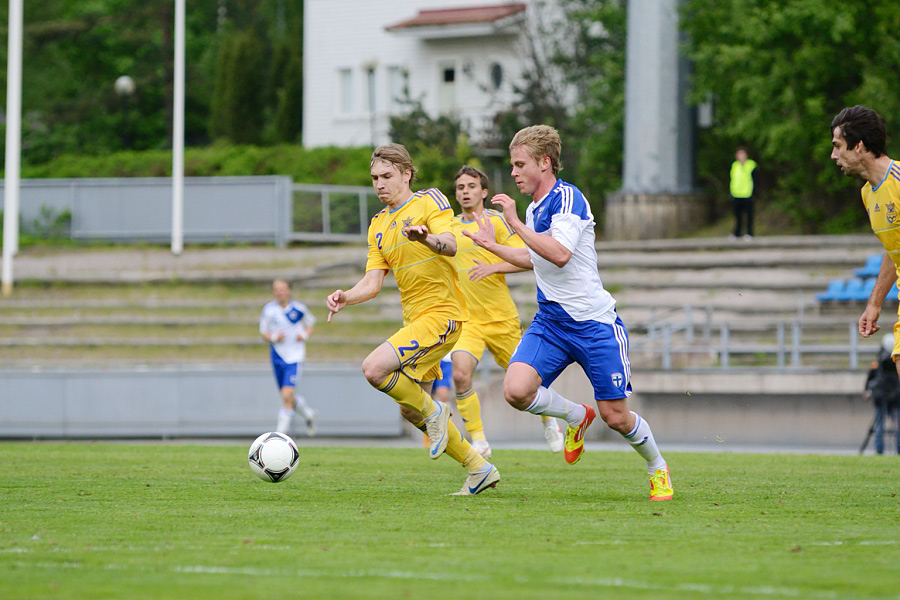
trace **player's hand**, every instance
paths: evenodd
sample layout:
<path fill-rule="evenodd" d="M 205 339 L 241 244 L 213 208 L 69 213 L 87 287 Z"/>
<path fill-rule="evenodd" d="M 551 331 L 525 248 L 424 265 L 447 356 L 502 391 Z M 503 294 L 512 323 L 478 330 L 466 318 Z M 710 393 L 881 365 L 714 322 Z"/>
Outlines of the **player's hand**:
<path fill-rule="evenodd" d="M 475 266 L 472 267 L 467 271 L 470 281 L 479 281 L 495 273 L 495 267 L 491 264 L 485 264 L 475 260 Z"/>
<path fill-rule="evenodd" d="M 877 325 L 877 321 L 880 315 L 880 308 L 871 305 L 867 305 L 858 322 L 858 330 L 861 336 L 868 338 L 879 330 L 881 328 Z"/>
<path fill-rule="evenodd" d="M 505 219 L 508 223 L 519 222 L 515 200 L 506 194 L 497 194 L 491 199 L 491 203 L 501 208 Z"/>
<path fill-rule="evenodd" d="M 284 332 L 278 332 L 272 335 L 272 341 L 274 342 L 278 342 L 283 341 L 285 337 Z"/>
<path fill-rule="evenodd" d="M 346 293 L 342 290 L 337 290 L 326 297 L 326 306 L 329 311 L 327 322 L 331 323 L 332 316 L 342 310 L 346 305 Z"/>
<path fill-rule="evenodd" d="M 463 230 L 463 234 L 473 240 L 476 245 L 489 249 L 489 245 L 495 242 L 495 233 L 493 225 L 487 215 L 483 215 L 480 217 L 476 216 L 475 221 L 479 229 L 475 232 L 471 232 L 467 230 Z"/>
<path fill-rule="evenodd" d="M 417 242 L 424 242 L 428 235 L 428 228 L 424 225 L 413 225 L 402 228 L 404 233 L 410 241 Z"/>

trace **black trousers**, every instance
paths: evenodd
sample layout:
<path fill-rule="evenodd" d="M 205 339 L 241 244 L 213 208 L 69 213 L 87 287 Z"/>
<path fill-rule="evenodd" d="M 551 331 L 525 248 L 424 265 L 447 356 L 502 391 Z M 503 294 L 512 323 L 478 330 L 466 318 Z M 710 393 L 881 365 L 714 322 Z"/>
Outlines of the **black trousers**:
<path fill-rule="evenodd" d="M 746 217 L 746 234 L 753 236 L 753 219 L 754 205 L 752 197 L 746 198 L 736 198 L 732 197 L 732 202 L 735 221 L 734 235 L 737 237 L 741 236 L 742 225 L 744 221 L 744 217 Z"/>

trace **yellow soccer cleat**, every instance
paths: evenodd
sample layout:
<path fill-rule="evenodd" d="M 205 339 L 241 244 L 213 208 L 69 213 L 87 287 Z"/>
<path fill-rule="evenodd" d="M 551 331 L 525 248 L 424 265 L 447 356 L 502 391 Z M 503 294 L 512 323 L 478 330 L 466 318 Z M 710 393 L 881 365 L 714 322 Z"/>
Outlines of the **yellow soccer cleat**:
<path fill-rule="evenodd" d="M 668 466 L 664 469 L 657 469 L 654 474 L 649 476 L 651 489 L 650 501 L 667 501 L 672 499 L 674 494 L 669 471 Z"/>
<path fill-rule="evenodd" d="M 580 459 L 584 449 L 584 435 L 586 430 L 596 416 L 594 409 L 592 407 L 582 404 L 586 410 L 586 415 L 579 425 L 576 427 L 569 425 L 566 432 L 564 452 L 566 462 L 569 464 L 575 464 Z"/>

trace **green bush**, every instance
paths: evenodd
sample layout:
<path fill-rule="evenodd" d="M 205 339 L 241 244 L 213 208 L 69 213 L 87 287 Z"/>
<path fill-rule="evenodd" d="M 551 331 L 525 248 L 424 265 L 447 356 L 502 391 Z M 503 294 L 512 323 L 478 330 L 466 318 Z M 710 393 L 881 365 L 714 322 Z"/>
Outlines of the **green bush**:
<path fill-rule="evenodd" d="M 298 183 L 366 186 L 370 184 L 369 170 L 370 148 L 340 148 L 330 147 L 305 149 L 297 145 L 285 144 L 268 147 L 218 144 L 203 148 L 188 148 L 185 152 L 185 176 L 224 176 L 279 175 L 290 176 Z M 172 159 L 171 151 L 152 150 L 143 152 L 133 151 L 118 152 L 105 156 L 88 156 L 64 155 L 40 165 L 22 165 L 22 178 L 162 177 L 171 175 Z"/>

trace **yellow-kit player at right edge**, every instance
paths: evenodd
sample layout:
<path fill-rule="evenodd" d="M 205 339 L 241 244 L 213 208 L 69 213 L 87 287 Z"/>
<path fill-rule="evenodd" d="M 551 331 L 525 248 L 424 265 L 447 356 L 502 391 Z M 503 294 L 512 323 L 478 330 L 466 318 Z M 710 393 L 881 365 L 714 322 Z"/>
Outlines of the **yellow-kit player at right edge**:
<path fill-rule="evenodd" d="M 524 248 L 525 244 L 506 222 L 500 212 L 485 208 L 484 203 L 489 191 L 488 177 L 476 168 L 467 165 L 461 168 L 454 179 L 455 197 L 462 211 L 452 219 L 452 228 L 457 240 L 456 267 L 460 285 L 469 310 L 469 320 L 464 323 L 460 337 L 451 351 L 453 379 L 458 410 L 475 449 L 487 459 L 491 459 L 491 448 L 487 441 L 481 414 L 480 400 L 473 384 L 473 374 L 487 347 L 500 367 L 506 369 L 520 339 L 522 331 L 517 309 L 506 282 L 505 273 L 524 270 L 500 259 L 494 254 L 475 244 L 463 231 L 478 232 L 478 219 L 487 219 L 491 222 L 497 243 L 514 248 Z M 565 442 L 556 418 L 542 416 L 545 438 L 553 452 L 561 452 Z"/>

